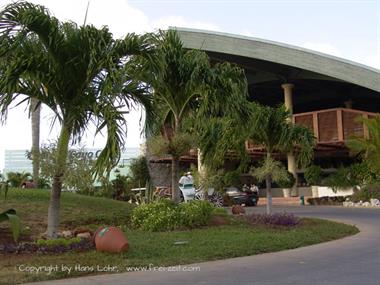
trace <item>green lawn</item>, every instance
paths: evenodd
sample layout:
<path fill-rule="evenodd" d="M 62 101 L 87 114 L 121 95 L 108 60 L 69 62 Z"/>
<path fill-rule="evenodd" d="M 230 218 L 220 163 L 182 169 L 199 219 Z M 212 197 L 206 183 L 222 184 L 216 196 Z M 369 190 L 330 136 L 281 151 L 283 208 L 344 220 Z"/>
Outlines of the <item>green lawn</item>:
<path fill-rule="evenodd" d="M 19 255 L 0 256 L 0 284 L 15 284 L 23 282 L 71 277 L 89 274 L 99 273 L 97 266 L 107 265 L 114 266 L 114 272 L 122 272 L 133 266 L 163 266 L 194 263 L 205 261 L 242 256 L 289 249 L 335 239 L 354 234 L 358 232 L 357 227 L 332 222 L 314 219 L 303 219 L 300 226 L 290 230 L 253 227 L 240 223 L 216 227 L 211 227 L 187 231 L 182 231 L 158 233 L 151 233 L 134 230 L 126 229 L 126 234 L 130 244 L 128 252 L 121 254 L 106 254 L 93 251 L 82 253 L 70 253 L 57 256 L 51 255 L 30 256 L 26 255 L 18 256 Z M 128 224 L 127 216 L 132 207 L 126 203 L 98 198 L 85 197 L 64 192 L 62 202 L 63 223 L 69 225 L 74 221 L 76 225 L 85 225 L 90 223 L 95 227 L 107 221 Z M 35 224 L 45 225 L 48 197 L 47 193 L 34 190 L 17 190 L 10 194 L 10 199 L 5 203 L 1 202 L 1 209 L 11 206 L 20 210 L 20 215 L 26 225 L 32 219 Z M 20 264 L 35 266 L 58 265 L 58 271 L 48 275 L 46 273 L 32 274 L 19 271 Z M 73 268 L 70 274 L 61 272 L 61 264 Z M 78 264 L 82 266 L 89 266 L 83 273 L 74 267 Z M 182 245 L 173 245 L 177 241 L 186 241 L 189 243 Z M 94 214 L 97 219 L 91 219 Z M 33 211 L 33 215 L 27 214 Z"/>

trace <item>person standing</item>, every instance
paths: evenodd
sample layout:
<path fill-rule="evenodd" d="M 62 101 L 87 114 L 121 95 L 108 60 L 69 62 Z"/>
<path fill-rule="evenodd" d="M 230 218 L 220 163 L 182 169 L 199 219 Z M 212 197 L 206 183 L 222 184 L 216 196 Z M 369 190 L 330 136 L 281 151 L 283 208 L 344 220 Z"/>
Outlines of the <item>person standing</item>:
<path fill-rule="evenodd" d="M 191 172 L 187 172 L 186 174 L 187 178 L 187 184 L 194 184 L 194 180 L 192 174 L 191 176 Z"/>

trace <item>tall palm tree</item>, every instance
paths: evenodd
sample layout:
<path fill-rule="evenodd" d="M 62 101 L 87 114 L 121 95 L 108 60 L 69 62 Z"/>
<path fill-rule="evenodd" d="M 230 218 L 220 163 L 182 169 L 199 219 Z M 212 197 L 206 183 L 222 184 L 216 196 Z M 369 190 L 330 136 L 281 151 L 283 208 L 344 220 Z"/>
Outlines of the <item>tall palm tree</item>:
<path fill-rule="evenodd" d="M 126 132 L 125 110 L 131 107 L 132 102 L 144 104 L 149 117 L 150 112 L 149 101 L 146 96 L 145 88 L 130 76 L 132 71 L 128 65 L 128 55 L 150 56 L 151 45 L 147 43 L 146 38 L 130 34 L 121 40 L 114 40 L 106 27 L 99 29 L 89 25 L 79 27 L 73 22 L 61 22 L 49 14 L 46 8 L 26 2 L 17 2 L 7 6 L 0 13 L 0 60 L 7 60 L 0 81 L 0 109 L 2 120 L 6 119 L 7 111 L 10 105 L 21 97 L 23 102 L 35 98 L 53 111 L 61 127 L 57 145 L 57 153 L 48 216 L 47 236 L 56 237 L 59 224 L 60 197 L 62 186 L 62 179 L 65 172 L 69 143 L 76 143 L 80 141 L 83 134 L 91 123 L 95 124 L 98 132 L 107 131 L 106 144 L 97 161 L 94 174 L 108 170 L 118 161 Z"/>
<path fill-rule="evenodd" d="M 172 158 L 171 184 L 173 200 L 179 201 L 178 173 L 180 156 L 185 150 L 184 146 L 190 146 L 189 139 L 189 133 L 185 128 L 184 123 L 186 119 L 198 112 L 205 114 L 207 109 L 210 116 L 219 112 L 224 109 L 231 109 L 237 105 L 241 109 L 244 104 L 240 104 L 247 96 L 247 86 L 243 70 L 229 63 L 212 64 L 206 53 L 198 50 L 185 50 L 176 30 L 170 30 L 159 34 L 158 56 L 161 63 L 157 69 L 144 73 L 144 79 L 153 90 L 154 103 L 161 116 L 157 126 L 167 144 L 167 149 Z M 206 120 L 202 123 L 207 124 Z"/>
<path fill-rule="evenodd" d="M 377 117 L 371 119 L 365 118 L 361 118 L 360 121 L 366 126 L 368 130 L 369 136 L 368 138 L 353 138 L 347 141 L 348 147 L 354 151 L 361 154 L 371 168 L 375 173 L 380 173 L 380 116 L 375 116 Z"/>
<path fill-rule="evenodd" d="M 38 187 L 40 164 L 40 123 L 41 109 L 41 105 L 37 99 L 35 98 L 31 98 L 30 109 L 31 126 L 32 140 L 32 145 L 31 152 L 32 156 L 33 174 L 33 179 L 35 187 Z"/>
<path fill-rule="evenodd" d="M 313 156 L 313 148 L 315 144 L 315 139 L 311 131 L 304 127 L 290 123 L 288 119 L 290 115 L 284 106 L 273 108 L 267 106 L 255 105 L 253 115 L 248 125 L 247 123 L 248 136 L 255 144 L 264 148 L 265 156 L 263 164 L 259 172 L 259 176 L 265 179 L 267 196 L 267 212 L 269 215 L 272 211 L 272 199 L 271 188 L 272 180 L 281 169 L 280 164 L 273 159 L 273 154 L 285 154 L 292 150 L 296 150 L 297 159 L 297 163 L 302 166 L 307 165 L 311 160 Z M 283 175 L 278 175 L 279 179 L 283 178 Z"/>

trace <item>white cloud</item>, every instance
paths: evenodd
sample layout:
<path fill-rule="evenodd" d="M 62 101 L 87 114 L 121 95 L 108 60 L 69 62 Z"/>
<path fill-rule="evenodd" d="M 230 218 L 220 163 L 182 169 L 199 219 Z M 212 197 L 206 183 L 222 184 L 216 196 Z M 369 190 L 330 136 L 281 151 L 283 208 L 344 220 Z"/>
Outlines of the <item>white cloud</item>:
<path fill-rule="evenodd" d="M 169 27 L 182 27 L 199 29 L 216 31 L 221 30 L 218 26 L 210 22 L 188 20 L 183 17 L 179 16 L 167 16 L 169 17 L 164 17 L 152 22 L 150 25 L 154 30 L 157 29 L 166 29 Z"/>
<path fill-rule="evenodd" d="M 244 30 L 242 31 L 238 34 L 249 37 L 254 37 L 254 35 L 251 31 L 247 30 Z"/>
<path fill-rule="evenodd" d="M 369 55 L 371 56 L 367 56 L 360 62 L 362 63 L 369 66 L 376 68 L 380 70 L 380 55 Z"/>
<path fill-rule="evenodd" d="M 301 45 L 301 46 L 308 49 L 320 52 L 331 55 L 335 56 L 342 57 L 342 54 L 339 49 L 328 43 L 309 42 L 307 42 Z"/>

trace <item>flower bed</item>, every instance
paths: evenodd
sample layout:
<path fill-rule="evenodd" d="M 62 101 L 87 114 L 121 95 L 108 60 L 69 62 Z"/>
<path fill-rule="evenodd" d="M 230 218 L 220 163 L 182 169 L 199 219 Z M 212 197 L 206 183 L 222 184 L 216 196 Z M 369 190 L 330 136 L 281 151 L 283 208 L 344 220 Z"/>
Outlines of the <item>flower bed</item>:
<path fill-rule="evenodd" d="M 25 242 L 17 244 L 12 243 L 4 244 L 0 244 L 0 253 L 5 254 L 32 254 L 36 253 L 43 254 L 54 254 L 75 251 L 85 251 L 90 250 L 94 248 L 94 244 L 91 239 L 77 238 L 72 239 L 67 239 L 45 240 L 39 240 L 36 242 Z"/>

